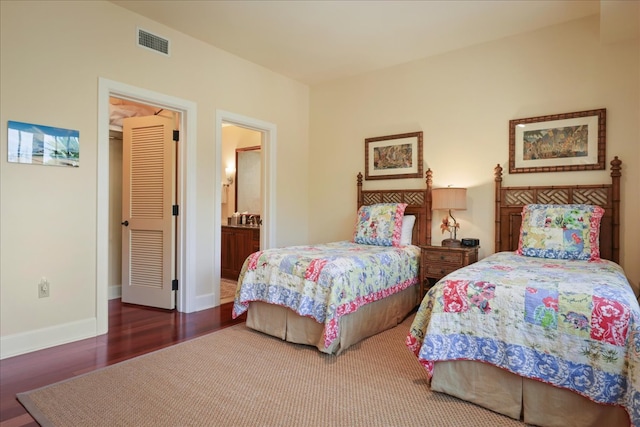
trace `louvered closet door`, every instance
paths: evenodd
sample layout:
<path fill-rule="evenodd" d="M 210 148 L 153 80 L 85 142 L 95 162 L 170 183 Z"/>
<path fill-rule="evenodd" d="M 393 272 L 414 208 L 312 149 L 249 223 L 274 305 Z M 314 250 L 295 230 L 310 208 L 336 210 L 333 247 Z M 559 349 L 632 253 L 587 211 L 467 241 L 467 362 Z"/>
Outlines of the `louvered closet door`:
<path fill-rule="evenodd" d="M 175 271 L 174 239 L 175 233 L 175 222 L 172 213 L 175 197 L 175 144 L 172 140 L 173 130 L 173 119 L 159 116 L 151 116 L 125 119 L 123 127 L 122 240 L 122 302 L 171 309 L 175 308 L 175 291 L 171 290 Z"/>

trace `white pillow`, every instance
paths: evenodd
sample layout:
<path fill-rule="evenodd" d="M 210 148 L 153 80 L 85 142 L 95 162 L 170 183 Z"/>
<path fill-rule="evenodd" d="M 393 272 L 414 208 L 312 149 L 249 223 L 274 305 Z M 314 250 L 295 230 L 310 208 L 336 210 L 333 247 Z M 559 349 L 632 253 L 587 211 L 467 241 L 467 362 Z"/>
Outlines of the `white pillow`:
<path fill-rule="evenodd" d="M 412 237 L 414 224 L 416 219 L 416 215 L 404 215 L 403 218 L 401 233 L 400 246 L 404 246 L 412 244 Z"/>

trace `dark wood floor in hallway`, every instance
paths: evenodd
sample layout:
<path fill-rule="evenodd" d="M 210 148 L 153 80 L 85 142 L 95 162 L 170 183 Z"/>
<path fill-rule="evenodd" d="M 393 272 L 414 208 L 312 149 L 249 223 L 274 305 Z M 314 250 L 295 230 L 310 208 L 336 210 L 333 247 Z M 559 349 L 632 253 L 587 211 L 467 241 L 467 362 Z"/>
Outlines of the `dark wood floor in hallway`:
<path fill-rule="evenodd" d="M 8 427 L 39 426 L 15 398 L 16 393 L 34 389 L 69 378 L 188 340 L 245 321 L 245 315 L 233 320 L 231 315 L 232 303 L 227 303 L 215 308 L 188 314 L 124 304 L 117 300 L 110 300 L 109 305 L 109 332 L 105 335 L 5 359 L 0 361 L 0 427 Z"/>

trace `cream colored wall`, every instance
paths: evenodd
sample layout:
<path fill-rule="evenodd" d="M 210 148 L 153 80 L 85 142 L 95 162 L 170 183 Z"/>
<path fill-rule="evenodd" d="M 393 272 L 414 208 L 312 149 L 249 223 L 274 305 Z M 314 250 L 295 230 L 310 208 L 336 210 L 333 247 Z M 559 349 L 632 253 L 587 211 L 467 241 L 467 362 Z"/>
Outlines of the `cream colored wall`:
<path fill-rule="evenodd" d="M 313 87 L 311 93 L 311 109 L 310 192 L 310 241 L 315 242 L 350 238 L 355 217 L 356 203 L 356 174 L 364 169 L 364 138 L 418 131 L 424 131 L 424 164 L 434 172 L 434 187 L 461 186 L 468 188 L 468 209 L 455 216 L 462 223 L 458 237 L 478 237 L 481 243 L 481 258 L 493 253 L 494 225 L 494 168 L 498 163 L 505 169 L 504 185 L 528 185 L 558 183 L 599 183 L 609 181 L 609 171 L 520 174 L 508 175 L 508 121 L 514 119 L 602 108 L 607 108 L 607 166 L 615 154 L 623 161 L 621 231 L 621 263 L 636 290 L 640 281 L 640 234 L 638 185 L 640 181 L 640 43 L 638 39 L 610 44 L 600 43 L 598 16 L 457 51 L 364 75 Z M 424 187 L 423 179 L 364 181 L 365 188 Z M 433 229 L 433 243 L 438 244 L 443 237 L 438 227 L 442 213 L 436 211 Z"/>
<path fill-rule="evenodd" d="M 214 284 L 212 260 L 217 250 L 213 245 L 213 232 L 219 225 L 219 215 L 214 215 L 215 178 L 222 161 L 215 158 L 215 114 L 219 109 L 277 125 L 277 144 L 276 205 L 295 209 L 278 209 L 275 238 L 277 245 L 304 242 L 307 238 L 308 204 L 296 195 L 307 194 L 306 159 L 308 155 L 308 87 L 127 11 L 109 2 L 57 2 L 2 1 L 0 5 L 0 137 L 2 142 L 0 156 L 1 269 L 0 276 L 0 334 L 2 357 L 7 356 L 7 342 L 34 349 L 41 345 L 34 336 L 63 334 L 55 338 L 60 342 L 86 337 L 86 326 L 96 320 L 96 220 L 98 81 L 99 77 L 194 102 L 197 106 L 197 152 L 196 169 L 187 172 L 197 177 L 196 212 L 195 276 L 198 295 L 212 292 Z M 80 130 L 80 168 L 49 167 L 7 163 L 7 120 L 19 121 Z M 171 39 L 171 57 L 136 47 L 136 26 Z M 37 284 L 44 275 L 51 283 L 49 298 L 38 299 Z"/>

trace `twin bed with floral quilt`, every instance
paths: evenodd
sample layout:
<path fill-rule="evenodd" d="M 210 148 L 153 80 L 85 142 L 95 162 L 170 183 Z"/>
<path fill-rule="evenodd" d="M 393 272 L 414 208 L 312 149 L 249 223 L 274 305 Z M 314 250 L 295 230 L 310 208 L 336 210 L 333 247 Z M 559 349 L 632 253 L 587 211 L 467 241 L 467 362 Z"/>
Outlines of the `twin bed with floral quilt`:
<path fill-rule="evenodd" d="M 363 339 L 400 324 L 418 303 L 420 245 L 430 241 L 431 217 L 429 200 L 432 171 L 427 171 L 427 189 L 387 190 L 362 190 L 362 174 L 358 175 L 358 211 L 352 239 L 324 244 L 267 249 L 253 253 L 246 260 L 240 273 L 233 309 L 234 318 L 247 311 L 247 326 L 290 342 L 315 346 L 323 353 L 338 354 Z"/>
<path fill-rule="evenodd" d="M 620 266 L 607 260 L 584 261 L 528 257 L 512 252 L 500 252 L 458 271 L 452 273 L 429 291 L 412 324 L 407 343 L 431 376 L 436 361 L 461 360 L 484 362 L 517 375 L 573 391 L 595 402 L 624 407 L 634 420 L 634 425 L 640 425 L 640 308 Z"/>
<path fill-rule="evenodd" d="M 288 309 L 323 326 L 323 331 L 317 346 L 322 352 L 333 353 L 343 348 L 339 341 L 340 331 L 340 320 L 343 316 L 354 313 L 362 307 L 408 290 L 414 296 L 409 298 L 409 305 L 398 313 L 397 322 L 402 321 L 409 311 L 418 304 L 414 285 L 418 284 L 419 247 L 412 245 L 400 247 L 374 246 L 344 241 L 312 246 L 297 246 L 256 252 L 249 256 L 240 276 L 242 285 L 238 290 L 234 311 L 236 316 L 247 310 L 251 302 L 259 301 Z"/>
<path fill-rule="evenodd" d="M 612 163 L 612 184 L 594 186 L 501 187 L 501 167 L 496 167 L 496 253 L 446 276 L 430 289 L 421 304 L 405 343 L 425 368 L 432 390 L 447 393 L 534 425 L 549 426 L 640 426 L 640 309 L 635 295 L 618 261 L 619 190 L 620 162 L 616 157 Z"/>

